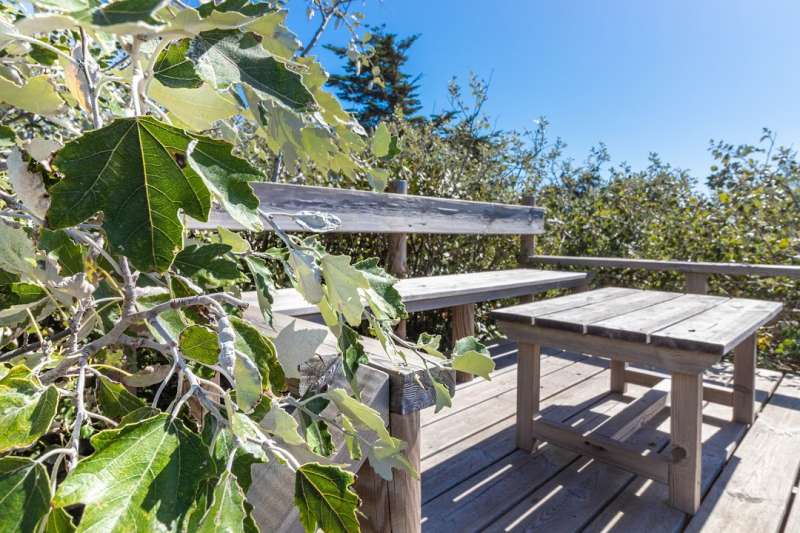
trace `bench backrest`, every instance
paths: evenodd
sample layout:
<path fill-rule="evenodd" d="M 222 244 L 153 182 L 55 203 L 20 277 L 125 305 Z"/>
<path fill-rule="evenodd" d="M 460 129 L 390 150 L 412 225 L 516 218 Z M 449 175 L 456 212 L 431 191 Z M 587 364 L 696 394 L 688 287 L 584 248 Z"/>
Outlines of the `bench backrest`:
<path fill-rule="evenodd" d="M 438 198 L 434 197 L 273 183 L 261 182 L 250 184 L 260 200 L 261 209 L 270 213 L 309 211 L 325 212 L 337 216 L 342 224 L 334 231 L 343 233 L 432 234 L 465 234 L 534 235 L 544 233 L 544 209 L 536 207 Z M 225 211 L 214 209 L 206 223 L 191 220 L 189 226 L 194 229 L 222 227 L 230 229 L 243 229 Z M 276 222 L 287 231 L 305 231 L 287 216 L 275 215 Z"/>

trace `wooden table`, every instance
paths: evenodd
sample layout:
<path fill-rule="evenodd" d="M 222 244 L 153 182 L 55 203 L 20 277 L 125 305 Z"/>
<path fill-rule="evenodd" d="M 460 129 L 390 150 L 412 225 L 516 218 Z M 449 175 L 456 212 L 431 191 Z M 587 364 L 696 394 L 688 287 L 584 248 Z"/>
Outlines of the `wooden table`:
<path fill-rule="evenodd" d="M 537 440 L 547 441 L 670 485 L 670 504 L 692 515 L 699 506 L 701 495 L 701 400 L 731 405 L 734 421 L 748 425 L 754 421 L 754 386 L 757 329 L 779 315 L 781 303 L 745 299 L 620 288 L 605 288 L 506 308 L 492 312 L 501 330 L 519 343 L 516 438 L 518 447 L 532 451 Z M 566 425 L 546 420 L 539 416 L 539 358 L 541 345 L 611 358 L 611 392 L 623 393 L 627 382 L 648 383 L 647 372 L 625 367 L 630 362 L 663 369 L 671 375 L 671 388 L 664 387 L 666 379 L 592 434 L 578 434 Z M 671 447 L 666 453 L 647 455 L 625 443 L 625 439 L 665 406 L 668 398 L 671 406 Z M 702 373 L 731 351 L 734 355 L 734 384 L 731 388 L 703 384 Z"/>

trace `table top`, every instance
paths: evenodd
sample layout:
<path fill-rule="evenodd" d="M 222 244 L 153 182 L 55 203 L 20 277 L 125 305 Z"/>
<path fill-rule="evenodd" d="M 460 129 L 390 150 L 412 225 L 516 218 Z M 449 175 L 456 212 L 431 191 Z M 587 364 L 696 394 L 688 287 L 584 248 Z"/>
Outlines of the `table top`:
<path fill-rule="evenodd" d="M 526 295 L 551 289 L 575 286 L 587 279 L 587 274 L 580 272 L 564 272 L 534 269 L 513 269 L 507 270 L 432 276 L 401 279 L 395 285 L 409 311 L 414 312 Z M 274 312 L 295 316 L 315 315 L 319 313 L 318 307 L 306 301 L 300 293 L 293 288 L 275 290 L 272 308 Z M 245 300 L 256 302 L 257 295 L 253 292 L 243 294 Z"/>
<path fill-rule="evenodd" d="M 720 355 L 725 355 L 762 326 L 777 316 L 782 308 L 782 303 L 776 302 L 715 296 L 610 287 L 496 310 L 491 314 L 496 320 L 525 324 L 538 327 L 556 329 L 620 340 L 644 343 L 676 349 Z"/>

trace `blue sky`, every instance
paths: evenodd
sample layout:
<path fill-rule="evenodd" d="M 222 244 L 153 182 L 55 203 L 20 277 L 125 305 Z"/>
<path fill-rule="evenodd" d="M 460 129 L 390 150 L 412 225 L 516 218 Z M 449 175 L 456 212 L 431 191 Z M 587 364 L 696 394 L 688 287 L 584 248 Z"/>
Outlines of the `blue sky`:
<path fill-rule="evenodd" d="M 709 138 L 736 142 L 757 142 L 763 125 L 777 131 L 779 144 L 800 144 L 800 0 L 669 0 L 661 2 L 638 0 L 382 0 L 353 1 L 354 9 L 365 13 L 368 24 L 386 23 L 388 29 L 401 35 L 422 34 L 412 50 L 409 72 L 422 74 L 422 99 L 426 113 L 447 105 L 447 81 L 454 75 L 465 82 L 470 71 L 492 81 L 487 109 L 499 128 L 525 128 L 543 114 L 551 121 L 551 132 L 567 141 L 569 155 L 582 160 L 592 145 L 604 141 L 615 162 L 627 161 L 636 168 L 645 165 L 649 151 L 658 151 L 664 160 L 703 177 L 712 161 L 707 151 Z M 307 22 L 302 0 L 290 0 L 289 26 L 304 40 L 310 36 L 319 19 Z M 335 72 L 341 67 L 335 58 L 320 48 L 315 51 L 327 69 Z M 346 34 L 332 30 L 322 42 L 345 43 Z"/>

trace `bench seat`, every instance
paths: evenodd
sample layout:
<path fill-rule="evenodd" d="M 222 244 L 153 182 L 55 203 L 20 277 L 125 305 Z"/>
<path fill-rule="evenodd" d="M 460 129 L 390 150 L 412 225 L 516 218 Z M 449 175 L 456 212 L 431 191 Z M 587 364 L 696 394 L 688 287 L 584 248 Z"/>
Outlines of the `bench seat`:
<path fill-rule="evenodd" d="M 395 286 L 402 298 L 409 312 L 416 312 L 465 305 L 494 300 L 528 295 L 553 289 L 583 286 L 588 274 L 579 272 L 563 272 L 532 269 L 511 269 L 507 270 L 409 278 L 399 280 Z M 317 306 L 308 302 L 293 287 L 276 290 L 274 295 L 273 312 L 296 317 L 310 317 L 320 314 Z M 245 292 L 242 298 L 257 309 L 257 297 L 255 292 Z"/>

